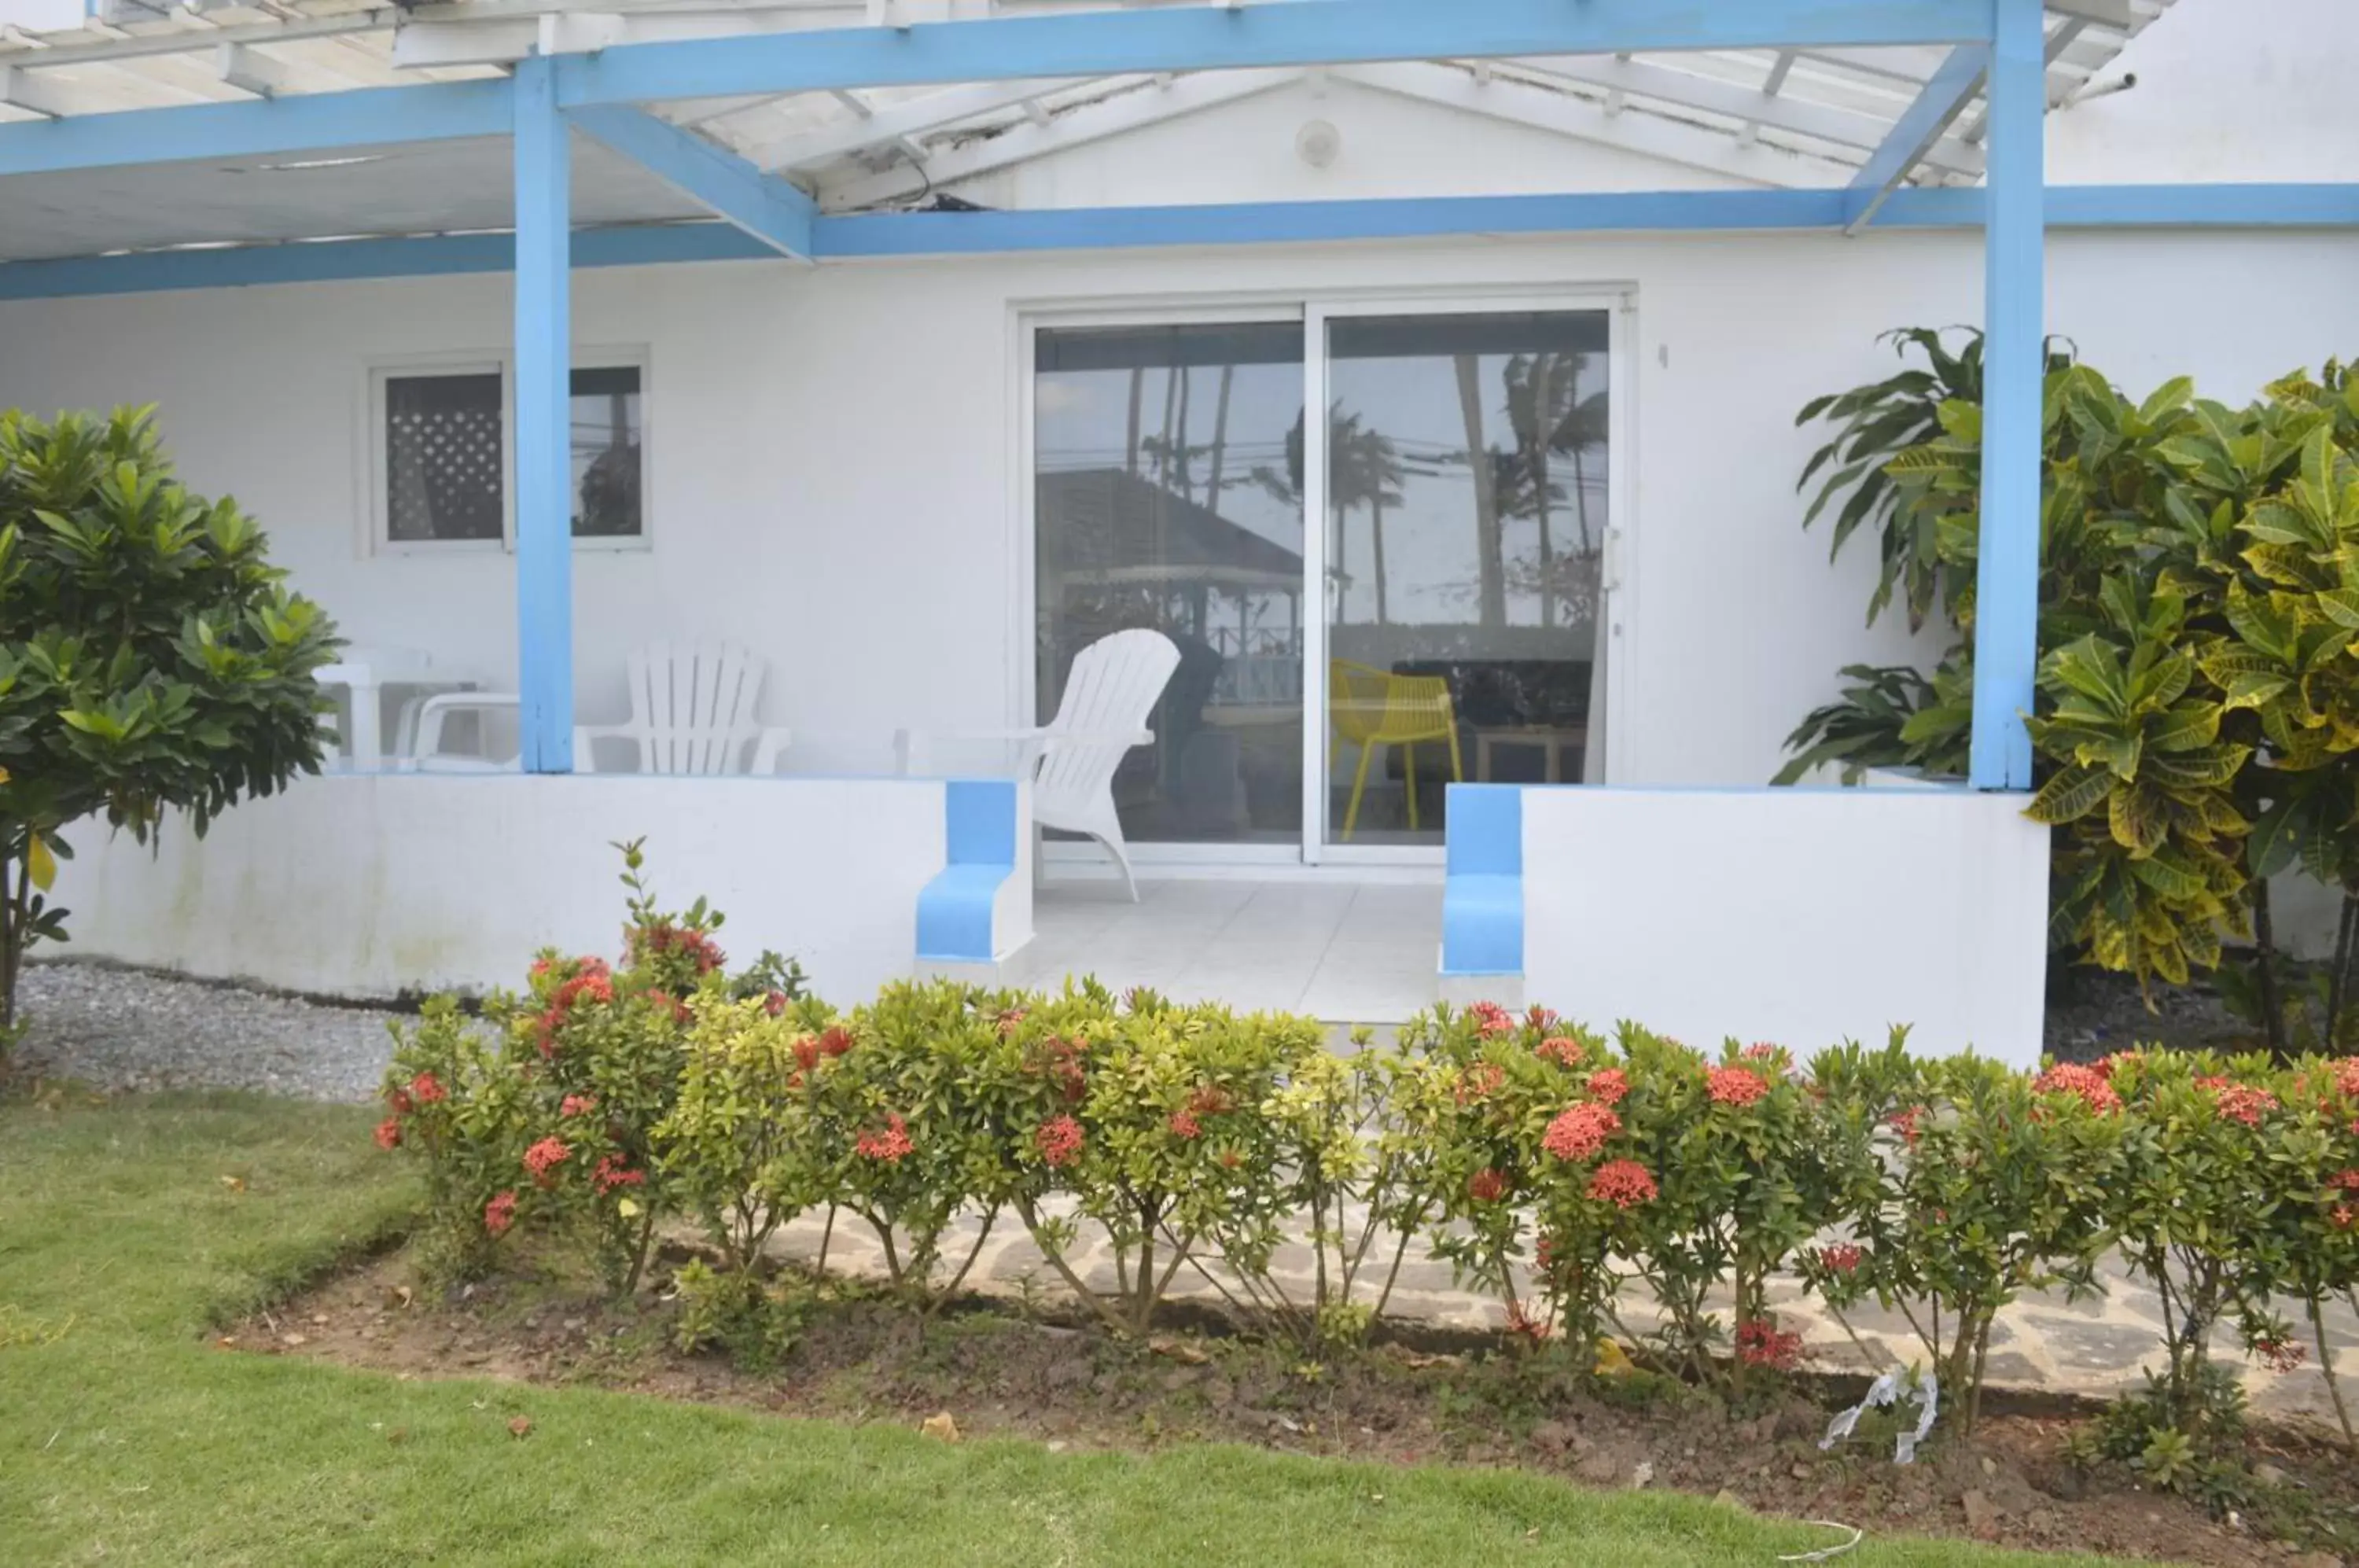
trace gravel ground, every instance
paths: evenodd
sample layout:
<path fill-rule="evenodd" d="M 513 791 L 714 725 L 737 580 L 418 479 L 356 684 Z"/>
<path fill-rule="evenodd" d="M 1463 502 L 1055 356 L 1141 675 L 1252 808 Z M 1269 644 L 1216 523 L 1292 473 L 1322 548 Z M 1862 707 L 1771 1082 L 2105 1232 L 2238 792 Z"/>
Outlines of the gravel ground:
<path fill-rule="evenodd" d="M 387 1008 L 322 1005 L 255 989 L 186 980 L 149 972 L 82 962 L 30 964 L 19 982 L 18 1010 L 31 1024 L 19 1063 L 31 1071 L 72 1078 L 109 1091 L 137 1092 L 173 1088 L 237 1088 L 319 1101 L 364 1102 L 375 1094 L 391 1055 Z"/>

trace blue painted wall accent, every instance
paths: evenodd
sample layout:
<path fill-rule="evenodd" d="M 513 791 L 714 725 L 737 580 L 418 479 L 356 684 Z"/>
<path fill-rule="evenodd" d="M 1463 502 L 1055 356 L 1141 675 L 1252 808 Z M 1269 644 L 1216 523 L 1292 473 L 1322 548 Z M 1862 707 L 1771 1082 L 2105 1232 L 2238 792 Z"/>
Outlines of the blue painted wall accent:
<path fill-rule="evenodd" d="M 536 56 L 518 62 L 514 83 L 516 430 L 516 555 L 518 604 L 520 731 L 523 768 L 534 773 L 571 773 L 573 738 L 571 496 L 570 130 L 557 105 L 552 61 Z"/>
<path fill-rule="evenodd" d="M 793 32 L 619 46 L 561 62 L 562 101 L 573 105 L 1026 78 L 1658 49 L 1855 46 L 1973 42 L 1990 36 L 1988 0 L 1302 0 L 1284 5 L 1176 7 Z"/>
<path fill-rule="evenodd" d="M 994 963 L 994 909 L 998 890 L 1015 872 L 1018 833 L 1016 785 L 1011 780 L 951 780 L 945 784 L 947 865 L 921 891 L 918 906 L 917 956 L 924 961 L 976 964 Z"/>
<path fill-rule="evenodd" d="M 1522 835 L 1522 786 L 1452 784 L 1447 786 L 1446 871 L 1440 971 L 1445 975 L 1521 975 L 1524 970 L 1524 916 Z"/>
<path fill-rule="evenodd" d="M 785 180 L 766 175 L 747 160 L 643 110 L 623 106 L 594 106 L 568 112 L 568 118 L 585 134 L 645 168 L 739 229 L 782 254 L 809 259 L 816 205 L 810 196 Z"/>
<path fill-rule="evenodd" d="M 2043 120 L 2046 93 L 2042 0 L 1995 0 L 1997 33 L 1991 65 L 1985 240 L 1985 394 L 1970 779 L 1977 789 L 2023 789 L 2031 786 L 2031 746 L 2020 716 L 2032 711 L 2037 658 L 2037 589 L 2040 538 L 2040 459 L 2044 362 Z"/>
<path fill-rule="evenodd" d="M 509 81 L 502 80 L 434 83 L 292 95 L 280 98 L 66 116 L 0 125 L 0 175 L 308 152 L 414 141 L 508 135 L 511 124 Z"/>
<path fill-rule="evenodd" d="M 1404 199 L 962 213 L 899 213 L 817 218 L 812 250 L 818 259 L 1378 239 L 1518 233 L 1833 229 L 1841 225 L 1844 193 L 1838 191 L 1734 191 Z M 281 243 L 0 264 L 0 300 L 509 271 L 515 260 L 510 236 L 490 234 Z M 2060 187 L 2046 191 L 2047 225 L 2055 228 L 2328 229 L 2359 227 L 2359 183 L 2332 184 Z M 577 229 L 571 244 L 575 268 L 776 258 L 775 249 L 726 223 L 701 222 Z M 1976 188 L 1897 189 L 1871 223 L 1872 229 L 1961 229 L 1982 225 L 1985 192 Z"/>

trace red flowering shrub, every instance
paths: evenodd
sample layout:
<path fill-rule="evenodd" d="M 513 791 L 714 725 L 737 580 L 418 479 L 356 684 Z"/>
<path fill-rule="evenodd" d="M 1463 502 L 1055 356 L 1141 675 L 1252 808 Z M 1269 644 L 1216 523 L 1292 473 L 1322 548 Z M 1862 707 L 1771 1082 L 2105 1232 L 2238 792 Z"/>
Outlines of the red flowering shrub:
<path fill-rule="evenodd" d="M 1592 1073 L 1586 1081 L 1587 1092 L 1597 1103 L 1609 1106 L 1618 1105 L 1629 1091 L 1629 1083 L 1626 1072 L 1620 1068 L 1606 1068 Z"/>
<path fill-rule="evenodd" d="M 679 916 L 659 911 L 642 877 L 644 856 L 637 844 L 623 845 L 629 914 L 623 969 L 599 957 L 545 952 L 532 964 L 522 996 L 495 995 L 470 1022 L 448 998 L 429 1004 L 416 1026 L 396 1029 L 397 1050 L 384 1095 L 393 1115 L 378 1134 L 379 1142 L 421 1158 L 429 1177 L 431 1261 L 471 1272 L 487 1262 L 489 1245 L 526 1218 L 584 1235 L 617 1290 L 636 1289 L 658 1219 L 679 1201 L 655 1138 L 680 1090 L 694 1009 L 743 993 L 767 1009 L 773 996 L 799 994 L 800 972 L 771 954 L 736 978 L 721 974 L 709 935 L 722 919 L 700 902 Z"/>
<path fill-rule="evenodd" d="M 2060 1289 L 2071 1299 L 2096 1289 L 2094 1267 L 2104 1244 L 2102 1195 L 2116 1170 L 2125 1130 L 2121 1117 L 2104 1110 L 2103 1074 L 2034 1077 L 1970 1055 L 1933 1060 L 1912 1058 L 1897 1032 L 1880 1051 L 1852 1048 L 1822 1054 L 1813 1064 L 1813 1078 L 1824 1090 L 1818 1138 L 1834 1206 L 1833 1225 L 1854 1238 L 1804 1253 L 1798 1261 L 1803 1279 L 1837 1313 L 1869 1300 L 1906 1318 L 1962 1433 L 1973 1430 L 1993 1321 L 2026 1290 Z"/>
<path fill-rule="evenodd" d="M 1486 1167 L 1469 1179 L 1467 1190 L 1470 1197 L 1477 1203 L 1488 1203 L 1496 1202 L 1507 1193 L 1510 1184 L 1505 1174 L 1494 1169 Z"/>
<path fill-rule="evenodd" d="M 1290 1211 L 1281 1123 L 1272 1099 L 1299 1068 L 1326 1057 L 1324 1032 L 1312 1019 L 1235 1015 L 1214 1006 L 1180 1006 L 1143 990 L 1120 1000 L 1092 981 L 1051 996 L 983 999 L 977 1010 L 1016 1021 L 990 1049 L 978 1092 L 985 1122 L 1010 1129 L 1000 1156 L 1005 1201 L 1069 1288 L 1113 1327 L 1143 1334 L 1179 1271 L 1217 1254 L 1250 1293 L 1260 1286 Z M 1096 1228 L 1118 1259 L 1123 1288 L 1110 1300 L 1088 1290 L 1066 1260 L 1083 1225 Z"/>

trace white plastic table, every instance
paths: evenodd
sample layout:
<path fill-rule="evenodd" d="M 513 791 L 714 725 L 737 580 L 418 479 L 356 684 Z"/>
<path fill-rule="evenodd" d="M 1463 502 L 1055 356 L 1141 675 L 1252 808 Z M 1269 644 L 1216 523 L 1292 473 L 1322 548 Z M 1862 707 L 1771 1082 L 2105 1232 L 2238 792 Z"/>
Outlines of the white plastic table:
<path fill-rule="evenodd" d="M 349 733 L 343 736 L 346 760 L 356 768 L 375 768 L 385 758 L 381 730 L 381 697 L 385 687 L 401 687 L 440 691 L 467 691 L 473 683 L 435 670 L 431 655 L 408 648 L 348 648 L 341 661 L 321 667 L 313 677 L 321 686 L 342 686 L 347 691 L 350 713 Z M 397 724 L 396 755 L 407 755 L 412 746 L 419 702 L 414 699 L 405 708 Z"/>

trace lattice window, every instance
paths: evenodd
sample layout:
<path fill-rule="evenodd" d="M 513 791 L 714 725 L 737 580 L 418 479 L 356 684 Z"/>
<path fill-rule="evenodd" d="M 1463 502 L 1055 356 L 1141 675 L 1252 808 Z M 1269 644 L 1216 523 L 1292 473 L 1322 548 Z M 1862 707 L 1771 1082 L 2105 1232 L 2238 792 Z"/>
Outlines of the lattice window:
<path fill-rule="evenodd" d="M 386 516 L 387 539 L 393 542 L 500 540 L 504 531 L 504 430 L 502 375 L 495 372 L 386 376 L 384 385 Z"/>

